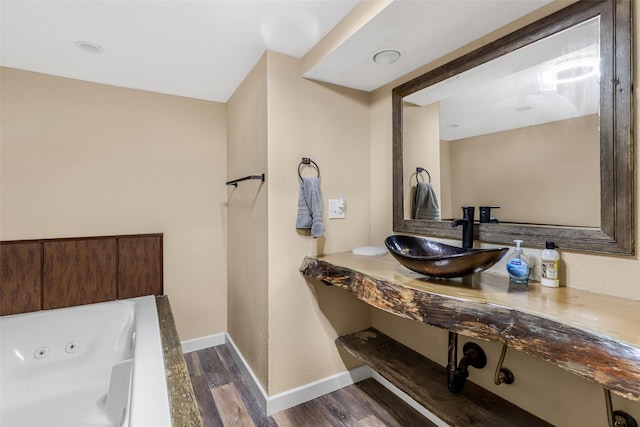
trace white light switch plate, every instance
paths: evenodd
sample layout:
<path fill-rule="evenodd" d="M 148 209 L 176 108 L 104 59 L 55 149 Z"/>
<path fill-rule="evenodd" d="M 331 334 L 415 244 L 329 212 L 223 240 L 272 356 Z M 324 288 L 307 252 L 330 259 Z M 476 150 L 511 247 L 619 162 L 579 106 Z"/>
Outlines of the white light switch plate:
<path fill-rule="evenodd" d="M 341 204 L 341 199 L 328 199 L 328 207 L 329 211 L 328 218 L 331 219 L 343 219 L 346 215 L 344 207 Z"/>

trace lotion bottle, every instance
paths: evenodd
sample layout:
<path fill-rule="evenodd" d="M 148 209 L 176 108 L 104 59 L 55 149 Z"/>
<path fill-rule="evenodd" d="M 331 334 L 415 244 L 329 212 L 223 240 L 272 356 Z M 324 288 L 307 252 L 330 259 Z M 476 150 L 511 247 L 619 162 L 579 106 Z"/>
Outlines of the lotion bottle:
<path fill-rule="evenodd" d="M 523 253 L 523 249 L 520 246 L 523 241 L 521 240 L 514 240 L 516 247 L 507 260 L 507 270 L 511 281 L 515 283 L 528 283 L 528 280 L 530 272 L 530 263 L 528 257 Z"/>
<path fill-rule="evenodd" d="M 559 287 L 559 277 L 558 272 L 559 254 L 557 250 L 556 251 L 554 242 L 545 242 L 545 250 L 542 251 L 541 258 L 541 284 L 548 287 Z"/>

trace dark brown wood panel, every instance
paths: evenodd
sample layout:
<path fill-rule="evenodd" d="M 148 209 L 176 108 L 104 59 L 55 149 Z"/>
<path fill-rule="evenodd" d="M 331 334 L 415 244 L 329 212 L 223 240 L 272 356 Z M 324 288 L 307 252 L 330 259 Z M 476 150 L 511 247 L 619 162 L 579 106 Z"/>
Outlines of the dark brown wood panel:
<path fill-rule="evenodd" d="M 48 241 L 44 241 L 44 309 L 50 309 L 81 305 L 113 300 L 117 299 L 117 240 L 113 238 L 99 239 Z"/>
<path fill-rule="evenodd" d="M 118 238 L 118 248 L 119 252 L 118 269 L 118 298 L 122 299 L 148 295 L 163 295 L 163 269 L 162 246 L 162 235 L 154 235 L 152 236 L 130 236 Z"/>
<path fill-rule="evenodd" d="M 0 295 L 0 315 L 7 315 L 42 310 L 42 253 L 41 244 L 36 242 L 29 243 L 3 243 L 0 247 L 0 277 L 2 285 Z"/>
<path fill-rule="evenodd" d="M 445 368 L 374 329 L 370 329 L 336 339 L 337 345 L 362 361 L 429 410 L 450 426 L 513 426 L 550 426 L 552 425 L 471 382 L 467 381 L 462 392 L 455 394 L 447 391 L 447 373 Z"/>
<path fill-rule="evenodd" d="M 37 310 L 57 308 L 149 295 L 163 295 L 163 234 L 126 235 L 2 241 L 0 256 L 0 315 L 23 313 Z"/>

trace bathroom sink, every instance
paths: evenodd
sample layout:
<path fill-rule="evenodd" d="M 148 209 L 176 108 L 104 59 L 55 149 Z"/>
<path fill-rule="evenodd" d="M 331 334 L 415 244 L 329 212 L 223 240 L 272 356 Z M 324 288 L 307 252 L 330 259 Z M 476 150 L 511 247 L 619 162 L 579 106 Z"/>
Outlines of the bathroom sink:
<path fill-rule="evenodd" d="M 403 265 L 409 269 L 418 273 L 437 278 L 450 278 L 466 276 L 486 270 L 498 262 L 507 252 L 509 248 L 485 249 L 470 249 L 452 246 L 420 237 L 400 235 L 391 235 L 385 240 L 385 244 L 391 254 Z"/>

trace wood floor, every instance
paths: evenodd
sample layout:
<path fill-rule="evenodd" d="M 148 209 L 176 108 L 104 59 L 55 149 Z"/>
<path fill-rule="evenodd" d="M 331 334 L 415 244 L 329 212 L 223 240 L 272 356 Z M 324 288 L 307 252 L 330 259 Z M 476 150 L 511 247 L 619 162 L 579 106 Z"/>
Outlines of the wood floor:
<path fill-rule="evenodd" d="M 280 427 L 323 427 L 338 426 L 361 427 L 379 427 L 383 426 L 396 427 L 431 427 L 433 424 L 373 379 L 368 379 L 300 405 L 267 417 L 242 378 L 226 346 L 219 346 L 185 354 L 185 358 L 189 370 L 202 419 L 205 427 L 233 426 Z"/>

